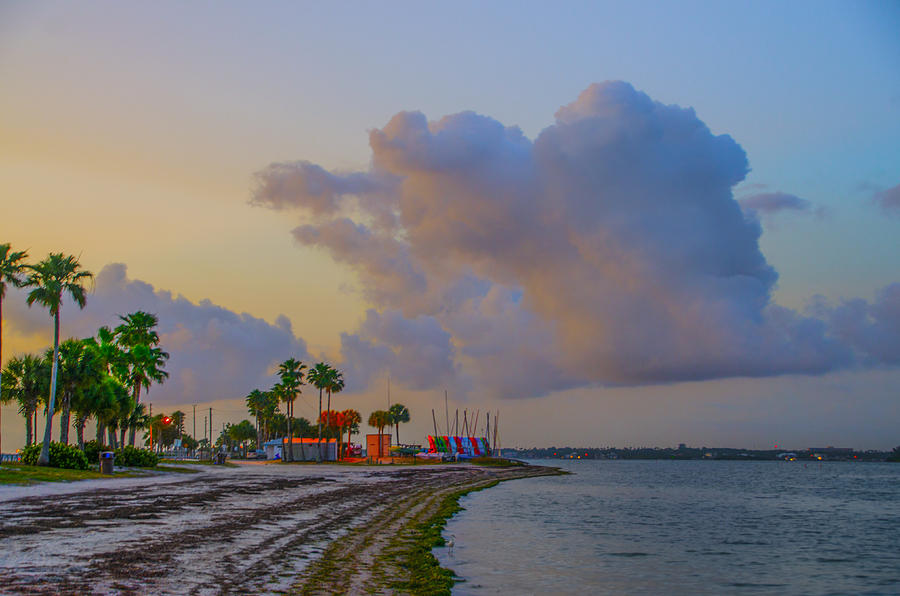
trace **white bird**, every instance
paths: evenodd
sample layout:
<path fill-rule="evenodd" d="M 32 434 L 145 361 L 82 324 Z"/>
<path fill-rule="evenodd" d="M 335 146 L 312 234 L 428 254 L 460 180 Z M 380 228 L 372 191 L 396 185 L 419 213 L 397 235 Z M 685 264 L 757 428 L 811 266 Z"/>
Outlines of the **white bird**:
<path fill-rule="evenodd" d="M 452 551 L 453 547 L 455 543 L 455 535 L 450 534 L 448 540 L 446 540 L 446 547 L 447 545 L 449 551 Z"/>

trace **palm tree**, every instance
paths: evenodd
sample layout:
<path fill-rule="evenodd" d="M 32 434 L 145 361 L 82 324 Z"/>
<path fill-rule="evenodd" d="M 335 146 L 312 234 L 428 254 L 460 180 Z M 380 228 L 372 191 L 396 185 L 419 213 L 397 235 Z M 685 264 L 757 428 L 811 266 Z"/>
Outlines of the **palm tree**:
<path fill-rule="evenodd" d="M 325 388 L 328 397 L 327 402 L 327 410 L 329 419 L 327 421 L 327 426 L 331 426 L 330 416 L 331 414 L 330 401 L 332 393 L 337 393 L 343 390 L 344 386 L 344 382 L 341 371 L 329 366 L 329 371 L 326 377 Z"/>
<path fill-rule="evenodd" d="M 296 398 L 301 392 L 300 388 L 303 384 L 304 371 L 307 367 L 292 357 L 279 365 L 279 369 L 278 373 L 281 379 L 280 388 L 282 400 L 286 402 L 287 413 L 289 421 L 288 426 L 289 436 L 288 461 L 292 460 L 293 446 L 293 405 Z"/>
<path fill-rule="evenodd" d="M 351 442 L 352 433 L 355 429 L 358 433 L 359 424 L 361 424 L 361 414 L 357 411 L 353 409 L 347 409 L 342 412 L 344 422 L 344 426 L 347 430 L 348 437 L 347 442 L 348 446 Z"/>
<path fill-rule="evenodd" d="M 75 419 L 74 424 L 79 448 L 84 450 L 84 428 L 88 419 L 93 416 L 97 419 L 98 441 L 101 445 L 106 443 L 102 440 L 103 430 L 102 423 L 99 417 L 100 413 L 113 407 L 117 390 L 124 390 L 116 379 L 104 372 L 99 381 L 81 388 L 74 394 L 71 407 Z"/>
<path fill-rule="evenodd" d="M 389 412 L 382 410 L 376 410 L 370 414 L 368 421 L 368 425 L 378 429 L 379 441 L 379 458 L 383 457 L 382 438 L 384 427 L 392 424 L 391 414 Z"/>
<path fill-rule="evenodd" d="M 322 397 L 323 391 L 327 383 L 328 376 L 331 369 L 325 362 L 319 362 L 310 369 L 307 374 L 307 381 L 314 386 L 319 389 L 318 424 L 318 442 L 317 446 L 318 450 L 317 463 L 321 463 L 321 449 L 322 427 L 321 421 L 322 415 Z"/>
<path fill-rule="evenodd" d="M 80 388 L 100 381 L 105 373 L 99 354 L 96 350 L 90 348 L 89 342 L 85 340 L 67 339 L 59 345 L 58 388 L 61 409 L 60 426 L 60 442 L 68 444 L 70 417 L 70 408 L 74 395 Z M 52 351 L 48 349 L 44 357 L 49 361 L 52 356 Z"/>
<path fill-rule="evenodd" d="M 27 251 L 11 251 L 11 246 L 8 242 L 0 245 L 0 405 L 4 402 L 2 391 L 2 368 L 3 364 L 2 355 L 2 302 L 5 296 L 6 289 L 6 285 L 10 284 L 16 287 L 21 287 L 24 282 L 24 276 L 27 265 L 23 262 L 27 255 Z"/>
<path fill-rule="evenodd" d="M 141 388 L 149 389 L 152 382 L 163 383 L 169 374 L 162 368 L 170 355 L 158 347 L 159 337 L 155 329 L 158 323 L 158 316 L 144 311 L 138 311 L 121 317 L 122 324 L 116 327 L 113 333 L 115 342 L 121 351 L 127 372 L 125 374 L 126 383 L 131 389 L 135 404 L 140 403 Z M 135 433 L 133 428 L 129 435 L 129 445 L 134 445 Z"/>
<path fill-rule="evenodd" d="M 59 348 L 60 308 L 62 304 L 63 294 L 69 294 L 76 304 L 83 309 L 86 303 L 85 283 L 93 279 L 93 273 L 86 271 L 80 271 L 81 265 L 76 257 L 59 253 L 51 253 L 47 258 L 35 265 L 28 266 L 31 271 L 24 285 L 32 288 L 27 297 L 27 303 L 30 307 L 36 302 L 48 308 L 50 314 L 54 319 L 54 342 L 47 416 L 41 453 L 37 463 L 44 466 L 49 465 L 49 447 L 51 439 L 52 419 L 54 414 Z"/>
<path fill-rule="evenodd" d="M 246 397 L 245 400 L 249 413 L 255 418 L 256 422 L 257 446 L 262 445 L 262 428 L 261 421 L 263 414 L 263 410 L 267 401 L 266 393 L 254 388 Z"/>
<path fill-rule="evenodd" d="M 129 432 L 129 436 L 132 437 L 131 442 L 133 447 L 133 438 L 137 430 L 147 428 L 150 422 L 150 417 L 147 412 L 145 404 L 136 403 L 126 420 L 126 422 Z"/>
<path fill-rule="evenodd" d="M 107 444 L 114 449 L 119 447 L 116 432 L 127 420 L 134 407 L 133 399 L 125 386 L 118 382 L 108 385 L 112 392 L 112 401 L 103 401 L 101 408 L 96 414 L 98 421 L 98 441 L 102 442 L 102 428 L 106 429 L 108 437 Z"/>
<path fill-rule="evenodd" d="M 399 423 L 406 423 L 410 421 L 410 414 L 408 409 L 404 404 L 396 403 L 389 408 L 389 412 L 391 416 L 392 423 L 396 428 L 396 433 L 397 443 L 399 446 Z"/>
<path fill-rule="evenodd" d="M 17 357 L 10 359 L 3 374 L 3 392 L 7 401 L 14 399 L 19 403 L 19 412 L 25 417 L 26 425 L 26 447 L 34 442 L 34 437 L 36 421 L 36 413 L 42 397 L 46 395 L 48 384 L 48 366 L 46 360 L 36 355 L 27 354 L 21 357 Z"/>

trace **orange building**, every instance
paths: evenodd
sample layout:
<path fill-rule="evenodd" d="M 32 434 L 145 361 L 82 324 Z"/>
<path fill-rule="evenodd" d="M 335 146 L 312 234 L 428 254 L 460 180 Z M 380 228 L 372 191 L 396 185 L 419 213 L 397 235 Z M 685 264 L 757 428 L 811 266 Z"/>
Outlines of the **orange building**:
<path fill-rule="evenodd" d="M 391 435 L 389 434 L 366 434 L 366 444 L 367 448 L 366 455 L 371 458 L 386 457 L 390 455 Z M 381 449 L 379 452 L 379 436 L 381 443 Z"/>

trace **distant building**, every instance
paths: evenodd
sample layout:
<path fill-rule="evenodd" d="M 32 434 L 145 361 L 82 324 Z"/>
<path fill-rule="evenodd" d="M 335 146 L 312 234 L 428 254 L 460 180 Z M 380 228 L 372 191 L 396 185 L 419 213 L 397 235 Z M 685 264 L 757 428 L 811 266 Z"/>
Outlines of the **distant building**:
<path fill-rule="evenodd" d="M 300 438 L 294 437 L 292 445 L 292 456 L 291 461 L 316 461 L 318 454 L 318 438 Z M 264 444 L 267 459 L 271 460 L 278 459 L 284 459 L 283 453 L 288 446 L 288 437 L 272 439 Z M 337 440 L 323 438 L 321 442 L 322 448 L 322 461 L 335 461 L 337 453 Z"/>

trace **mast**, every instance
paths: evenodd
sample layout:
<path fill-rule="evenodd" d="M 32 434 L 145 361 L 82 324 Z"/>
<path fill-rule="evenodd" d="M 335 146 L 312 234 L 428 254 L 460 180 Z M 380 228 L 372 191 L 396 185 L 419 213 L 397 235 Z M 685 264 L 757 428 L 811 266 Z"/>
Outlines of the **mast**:
<path fill-rule="evenodd" d="M 469 432 L 467 416 L 467 411 L 468 410 L 464 409 L 464 421 L 463 432 L 467 438 L 471 438 L 471 436 Z"/>
<path fill-rule="evenodd" d="M 433 408 L 432 411 L 433 420 L 434 428 L 434 436 L 438 436 L 438 432 L 437 431 L 435 413 Z"/>
<path fill-rule="evenodd" d="M 449 415 L 448 402 L 447 391 L 445 388 L 445 415 L 446 429 L 449 435 L 450 428 L 449 425 Z"/>

